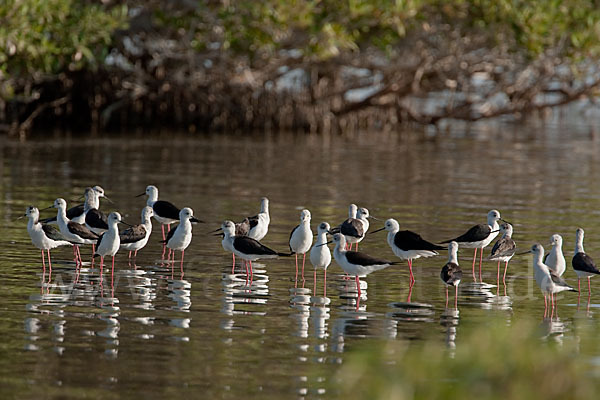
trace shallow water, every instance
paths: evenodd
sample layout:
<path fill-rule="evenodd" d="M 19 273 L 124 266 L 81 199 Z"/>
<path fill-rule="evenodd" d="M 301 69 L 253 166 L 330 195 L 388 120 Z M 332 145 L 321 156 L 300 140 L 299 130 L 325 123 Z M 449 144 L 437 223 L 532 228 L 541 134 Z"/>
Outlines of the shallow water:
<path fill-rule="evenodd" d="M 355 283 L 344 281 L 341 269 L 333 262 L 328 272 L 327 297 L 323 297 L 323 273 L 319 270 L 317 290 L 313 291 L 313 270 L 307 260 L 306 281 L 294 282 L 294 259 L 284 258 L 256 263 L 253 284 L 248 283 L 240 266 L 231 274 L 231 256 L 223 251 L 219 238 L 206 234 L 226 219 L 239 220 L 258 211 L 260 196 L 270 198 L 271 225 L 264 243 L 280 251 L 287 251 L 287 239 L 303 208 L 311 209 L 313 231 L 319 222 L 341 223 L 351 202 L 367 207 L 376 218 L 398 218 L 402 229 L 412 229 L 431 241 L 448 239 L 485 220 L 487 211 L 496 207 L 515 227 L 514 239 L 525 251 L 536 241 L 547 246 L 551 233 L 563 234 L 566 260 L 571 259 L 576 226 L 586 229 L 585 251 L 600 258 L 600 231 L 596 223 L 600 193 L 598 186 L 600 145 L 582 131 L 553 126 L 532 133 L 531 127 L 451 132 L 435 139 L 402 140 L 396 135 L 375 133 L 364 137 L 265 135 L 247 137 L 223 135 L 84 139 L 71 138 L 35 139 L 25 143 L 1 142 L 0 229 L 0 337 L 0 377 L 2 397 L 127 397 L 140 394 L 152 398 L 192 393 L 206 398 L 337 397 L 330 381 L 349 351 L 367 338 L 404 341 L 445 340 L 450 348 L 461 346 L 461 328 L 500 317 L 510 324 L 517 319 L 538 320 L 556 342 L 597 330 L 600 295 L 584 292 L 578 307 L 576 294 L 561 294 L 556 319 L 543 322 L 544 301 L 533 279 L 530 256 L 515 257 L 510 263 L 506 286 L 496 287 L 496 264 L 484 261 L 484 285 L 473 285 L 471 271 L 472 250 L 461 250 L 459 259 L 465 273 L 459 294 L 459 312 L 445 310 L 445 290 L 438 275 L 448 256 L 415 260 L 416 285 L 409 291 L 407 263 L 372 274 L 361 282 L 363 295 L 357 312 Z M 102 210 L 119 210 L 126 221 L 136 223 L 146 198 L 135 198 L 149 183 L 158 186 L 161 198 L 194 209 L 196 216 L 208 222 L 194 226 L 194 236 L 181 271 L 177 262 L 173 268 L 161 261 L 160 228 L 155 222 L 153 236 L 132 264 L 124 253 L 118 253 L 113 283 L 107 271 L 100 282 L 97 260 L 76 275 L 69 248 L 54 249 L 52 276 L 42 271 L 39 251 L 30 244 L 25 219 L 14 221 L 30 203 L 42 209 L 60 195 L 74 204 L 86 186 L 101 184 L 115 205 L 102 201 Z M 383 232 L 365 238 L 359 250 L 381 257 L 394 259 Z M 583 348 L 580 362 L 598 365 L 600 348 Z M 564 276 L 571 285 L 578 284 L 570 265 Z M 81 249 L 85 260 L 90 261 L 90 248 Z M 384 224 L 373 221 L 372 230 Z"/>

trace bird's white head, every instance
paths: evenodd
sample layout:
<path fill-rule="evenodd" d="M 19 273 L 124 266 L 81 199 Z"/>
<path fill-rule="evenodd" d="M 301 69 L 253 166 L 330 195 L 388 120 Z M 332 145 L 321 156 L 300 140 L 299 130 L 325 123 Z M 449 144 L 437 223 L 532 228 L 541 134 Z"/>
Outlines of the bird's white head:
<path fill-rule="evenodd" d="M 221 226 L 222 231 L 227 235 L 232 236 L 234 236 L 235 232 L 235 225 L 233 221 L 227 220 L 223 222 Z"/>
<path fill-rule="evenodd" d="M 456 258 L 457 252 L 458 254 L 459 245 L 457 242 L 453 241 L 452 241 L 448 244 L 448 248 L 449 256 L 452 258 Z"/>
<path fill-rule="evenodd" d="M 67 204 L 65 200 L 61 198 L 57 198 L 54 202 L 53 207 L 59 209 L 66 210 Z"/>
<path fill-rule="evenodd" d="M 193 217 L 193 211 L 191 208 L 187 207 L 186 207 L 182 209 L 181 208 L 179 215 L 179 217 L 181 221 L 186 220 L 188 220 Z"/>
<path fill-rule="evenodd" d="M 550 241 L 551 245 L 561 247 L 563 242 L 562 236 L 558 234 L 554 234 L 549 238 L 551 239 Z"/>
<path fill-rule="evenodd" d="M 345 236 L 339 233 L 335 233 L 333 237 L 333 240 L 339 248 L 340 249 L 344 249 L 346 245 L 346 240 Z"/>
<path fill-rule="evenodd" d="M 145 206 L 142 210 L 142 220 L 145 221 L 149 220 L 154 214 L 153 208 L 149 206 Z"/>
<path fill-rule="evenodd" d="M 532 244 L 531 250 L 530 252 L 534 254 L 534 257 L 542 257 L 544 253 L 544 248 L 541 244 L 537 243 L 533 245 Z"/>
<path fill-rule="evenodd" d="M 37 222 L 37 221 L 39 218 L 39 210 L 35 207 L 31 205 L 26 209 L 25 217 L 26 216 L 31 219 L 32 219 Z"/>
<path fill-rule="evenodd" d="M 105 193 L 104 189 L 100 186 L 97 185 L 92 188 L 91 189 L 95 191 L 99 197 L 105 197 Z"/>
<path fill-rule="evenodd" d="M 350 204 L 349 209 L 349 218 L 356 218 L 357 213 L 358 209 L 357 205 L 355 204 Z"/>
<path fill-rule="evenodd" d="M 122 220 L 120 213 L 116 212 L 111 212 L 108 216 L 108 222 L 109 224 L 113 224 L 115 225 L 121 222 Z"/>
<path fill-rule="evenodd" d="M 330 225 L 326 222 L 321 222 L 318 227 L 318 233 L 320 234 L 324 233 L 328 233 L 330 229 Z"/>
<path fill-rule="evenodd" d="M 266 212 L 268 211 L 269 203 L 269 199 L 266 197 L 262 197 L 261 200 L 261 212 Z"/>
<path fill-rule="evenodd" d="M 399 231 L 399 225 L 398 221 L 392 218 L 391 218 L 387 220 L 386 220 L 384 225 L 385 229 L 386 230 L 390 232 L 395 232 Z"/>
<path fill-rule="evenodd" d="M 311 214 L 309 210 L 305 209 L 304 208 L 301 212 L 300 217 L 300 221 L 303 222 L 310 222 L 311 218 Z"/>
<path fill-rule="evenodd" d="M 487 215 L 488 225 L 494 225 L 495 222 L 501 219 L 500 212 L 496 210 L 490 210 Z"/>
<path fill-rule="evenodd" d="M 584 238 L 584 230 L 581 228 L 577 228 L 576 233 L 576 243 L 582 243 Z"/>
<path fill-rule="evenodd" d="M 145 194 L 151 197 L 155 196 L 158 197 L 158 190 L 156 186 L 152 185 L 149 185 L 146 187 Z"/>
<path fill-rule="evenodd" d="M 360 207 L 357 212 L 357 218 L 361 219 L 365 218 L 369 218 L 370 216 L 369 210 L 363 207 Z"/>
<path fill-rule="evenodd" d="M 506 222 L 500 224 L 499 228 L 501 233 L 504 235 L 508 236 L 506 237 L 511 237 L 513 232 L 513 228 L 511 224 Z"/>

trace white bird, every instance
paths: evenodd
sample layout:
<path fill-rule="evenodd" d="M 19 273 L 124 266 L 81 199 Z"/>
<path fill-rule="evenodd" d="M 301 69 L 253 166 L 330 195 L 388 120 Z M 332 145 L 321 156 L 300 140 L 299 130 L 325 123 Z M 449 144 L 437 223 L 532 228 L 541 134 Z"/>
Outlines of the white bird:
<path fill-rule="evenodd" d="M 455 308 L 457 308 L 458 286 L 462 278 L 462 271 L 458 263 L 458 248 L 459 246 L 457 242 L 451 241 L 448 246 L 448 252 L 449 256 L 448 261 L 444 266 L 441 271 L 440 276 L 441 280 L 445 283 L 446 287 L 446 309 L 448 306 L 448 301 L 449 297 L 448 288 L 450 286 L 455 286 Z"/>
<path fill-rule="evenodd" d="M 339 232 L 344 235 L 351 251 L 352 244 L 356 243 L 356 251 L 358 251 L 358 243 L 362 241 L 367 233 L 370 224 L 368 219 L 378 219 L 372 216 L 371 216 L 368 209 L 363 207 L 357 209 L 356 218 L 349 218 L 340 226 L 339 230 L 332 231 L 335 233 Z"/>
<path fill-rule="evenodd" d="M 475 250 L 473 261 L 472 270 L 474 281 L 476 281 L 475 270 L 475 263 L 477 256 L 477 250 L 481 248 L 479 267 L 479 279 L 482 280 L 481 272 L 483 253 L 483 248 L 489 245 L 498 234 L 499 230 L 498 219 L 504 222 L 508 222 L 501 219 L 499 210 L 490 210 L 487 215 L 487 224 L 479 224 L 472 227 L 466 232 L 458 237 L 441 242 L 442 243 L 448 243 L 455 240 L 462 248 L 474 248 Z"/>
<path fill-rule="evenodd" d="M 318 233 L 316 242 L 310 251 L 310 260 L 314 268 L 314 285 L 313 292 L 316 296 L 316 291 L 317 269 L 320 268 L 324 270 L 324 297 L 326 297 L 326 279 L 327 269 L 331 262 L 332 258 L 330 250 L 326 245 L 327 241 L 327 235 L 330 230 L 330 226 L 326 221 L 319 224 L 317 229 Z"/>
<path fill-rule="evenodd" d="M 393 262 L 386 260 L 376 258 L 361 252 L 346 250 L 346 241 L 345 236 L 339 233 L 333 235 L 333 240 L 336 244 L 334 251 L 334 257 L 337 263 L 347 274 L 355 276 L 356 286 L 357 286 L 358 298 L 360 300 L 361 294 L 359 277 L 363 277 L 375 271 L 383 269 L 389 266 L 398 264 L 400 262 Z M 357 309 L 358 311 L 359 301 L 357 301 Z"/>
<path fill-rule="evenodd" d="M 595 275 L 600 274 L 600 270 L 598 270 L 594 261 L 591 257 L 584 252 L 583 244 L 584 236 L 584 231 L 581 227 L 576 230 L 576 240 L 575 253 L 572 260 L 572 265 L 578 277 L 578 288 L 580 292 L 580 278 L 588 278 L 588 293 L 591 297 L 591 284 L 590 279 Z"/>
<path fill-rule="evenodd" d="M 375 233 L 384 230 L 388 230 L 387 240 L 388 244 L 396 256 L 404 260 L 408 260 L 411 285 L 415 281 L 412 269 L 412 260 L 422 257 L 431 257 L 440 254 L 435 250 L 441 250 L 445 248 L 425 240 L 418 234 L 408 230 L 400 231 L 399 224 L 397 220 L 391 218 L 385 221 L 384 227 L 372 232 Z"/>
<path fill-rule="evenodd" d="M 154 218 L 161 224 L 163 243 L 165 240 L 164 225 L 167 225 L 167 230 L 170 231 L 170 224 L 180 221 L 180 209 L 168 201 L 158 200 L 158 190 L 156 186 L 152 185 L 147 185 L 145 192 L 138 195 L 135 197 L 140 197 L 146 195 L 148 196 L 147 205 L 153 208 L 154 214 Z M 189 221 L 197 223 L 201 221 L 193 217 Z"/>
<path fill-rule="evenodd" d="M 279 253 L 263 245 L 256 240 L 247 236 L 235 236 L 235 224 L 231 221 L 223 221 L 221 228 L 223 232 L 222 246 L 227 251 L 232 251 L 237 256 L 245 261 L 249 261 L 250 267 L 250 276 L 253 277 L 252 262 L 260 259 L 269 259 L 288 255 Z"/>
<path fill-rule="evenodd" d="M 505 280 L 508 264 L 510 260 L 514 255 L 516 251 L 516 244 L 512 238 L 513 228 L 511 224 L 504 222 L 499 227 L 500 231 L 503 235 L 495 244 L 492 249 L 489 259 L 494 261 L 498 260 L 497 280 L 499 284 L 500 266 L 501 261 L 505 262 L 505 266 L 503 280 L 504 285 L 506 285 Z"/>
<path fill-rule="evenodd" d="M 261 200 L 261 206 L 260 211 L 257 215 L 247 218 L 249 222 L 250 226 L 247 236 L 256 240 L 259 241 L 263 239 L 266 236 L 270 222 L 269 207 L 269 201 L 267 197 L 263 197 Z"/>
<path fill-rule="evenodd" d="M 555 307 L 555 297 L 554 295 L 563 291 L 578 291 L 568 285 L 565 280 L 543 263 L 544 247 L 540 244 L 534 244 L 528 253 L 533 253 L 533 258 L 534 276 L 537 283 L 544 295 L 545 307 L 544 317 L 546 317 L 547 311 L 547 296 L 550 295 L 551 299 L 552 311 Z"/>
<path fill-rule="evenodd" d="M 178 217 L 180 222 L 175 229 L 169 231 L 167 237 L 162 243 L 165 243 L 168 248 L 173 251 L 173 257 L 172 261 L 174 264 L 175 256 L 175 250 L 181 250 L 181 268 L 183 272 L 183 266 L 184 252 L 191 242 L 192 238 L 192 226 L 191 221 L 193 218 L 193 210 L 188 207 L 184 207 L 179 213 Z"/>
<path fill-rule="evenodd" d="M 69 220 L 77 223 L 84 224 L 85 222 L 85 208 L 86 204 L 84 203 L 70 208 L 66 211 L 66 215 Z M 87 205 L 91 208 L 99 209 L 100 205 L 99 198 L 104 198 L 111 202 L 112 202 L 109 198 L 105 196 L 105 192 L 103 188 L 97 185 L 91 188 L 99 194 L 95 199 L 91 199 L 92 203 Z M 57 224 L 57 217 L 52 217 L 39 221 L 42 223 L 50 223 Z M 84 195 L 85 198 L 85 192 Z"/>
<path fill-rule="evenodd" d="M 51 274 L 52 268 L 50 250 L 62 246 L 71 245 L 60 233 L 58 229 L 50 225 L 39 223 L 39 210 L 33 206 L 29 206 L 26 211 L 24 216 L 28 217 L 28 221 L 27 230 L 34 246 L 41 250 L 44 274 L 46 269 L 45 260 L 45 251 L 47 251 L 48 261 L 50 272 Z"/>
<path fill-rule="evenodd" d="M 108 222 L 107 215 L 98 209 L 100 196 L 99 192 L 89 187 L 85 189 L 85 190 L 84 197 L 85 197 L 84 208 L 84 222 L 87 227 L 94 232 L 99 235 L 107 231 L 108 229 Z"/>
<path fill-rule="evenodd" d="M 135 225 L 126 229 L 120 233 L 120 247 L 125 250 L 129 250 L 129 259 L 132 255 L 132 251 L 135 251 L 134 258 L 136 257 L 139 250 L 146 246 L 152 231 L 152 225 L 151 218 L 154 214 L 153 209 L 146 205 L 142 210 L 141 215 L 141 224 Z"/>
<path fill-rule="evenodd" d="M 562 276 L 566 269 L 566 261 L 562 249 L 563 240 L 561 235 L 557 234 L 551 235 L 551 242 L 552 248 L 549 253 L 545 256 L 544 262 L 548 267 L 556 272 L 560 276 Z"/>
<path fill-rule="evenodd" d="M 76 265 L 82 265 L 81 254 L 80 255 L 79 245 L 84 244 L 95 244 L 99 237 L 97 234 L 88 229 L 85 225 L 69 221 L 66 215 L 67 204 L 65 200 L 61 198 L 57 198 L 51 207 L 57 208 L 57 220 L 60 232 L 66 240 L 73 244 Z"/>
<path fill-rule="evenodd" d="M 310 227 L 311 215 L 310 211 L 306 209 L 301 211 L 300 218 L 300 224 L 298 225 L 291 231 L 289 241 L 289 246 L 292 254 L 295 254 L 296 266 L 296 282 L 298 277 L 298 254 L 303 254 L 302 273 L 302 278 L 304 281 L 304 271 L 306 252 L 310 251 L 313 239 L 313 235 Z"/>
<path fill-rule="evenodd" d="M 114 266 L 115 256 L 120 247 L 120 239 L 118 227 L 118 223 L 123 223 L 121 216 L 118 212 L 111 212 L 108 216 L 108 230 L 100 236 L 97 242 L 97 247 L 93 257 L 100 256 L 101 260 L 100 266 L 101 270 L 100 274 L 102 277 L 102 270 L 104 262 L 104 257 L 108 256 L 112 256 L 112 261 L 111 276 L 114 276 Z"/>

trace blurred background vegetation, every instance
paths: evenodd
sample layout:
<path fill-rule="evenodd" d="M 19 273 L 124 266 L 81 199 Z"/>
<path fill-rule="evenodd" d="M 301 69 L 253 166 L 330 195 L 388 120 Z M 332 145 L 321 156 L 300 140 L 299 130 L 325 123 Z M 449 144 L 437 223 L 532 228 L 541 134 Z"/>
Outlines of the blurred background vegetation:
<path fill-rule="evenodd" d="M 396 341 L 367 343 L 355 350 L 337 373 L 331 389 L 346 399 L 504 399 L 530 400 L 541 399 L 594 398 L 600 389 L 600 382 L 597 378 L 600 368 L 595 361 L 578 359 L 579 349 L 588 346 L 597 350 L 598 346 L 586 333 L 570 337 L 555 329 L 562 322 L 546 319 L 537 325 L 531 321 L 521 319 L 511 326 L 501 320 L 488 324 L 471 324 L 458 328 L 452 328 L 447 343 L 434 340 L 406 343 Z"/>
<path fill-rule="evenodd" d="M 451 119 L 471 121 L 504 115 L 521 116 L 583 98 L 594 100 L 600 80 L 597 63 L 600 52 L 600 0 L 322 0 L 306 1 L 284 0 L 128 1 L 106 0 L 4 0 L 0 5 L 0 130 L 18 135 L 40 126 L 86 131 L 130 127 L 170 126 L 194 130 L 266 130 L 334 131 L 365 128 L 390 129 L 404 123 L 434 124 Z"/>

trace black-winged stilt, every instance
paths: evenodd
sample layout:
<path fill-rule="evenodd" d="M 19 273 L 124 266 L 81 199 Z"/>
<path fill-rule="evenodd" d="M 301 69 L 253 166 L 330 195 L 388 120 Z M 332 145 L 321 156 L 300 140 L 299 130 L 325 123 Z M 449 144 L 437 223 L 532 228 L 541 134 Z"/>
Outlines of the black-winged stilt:
<path fill-rule="evenodd" d="M 158 190 L 156 186 L 152 185 L 147 185 L 145 192 L 138 195 L 135 197 L 140 197 L 146 195 L 148 196 L 147 205 L 153 208 L 154 213 L 154 217 L 161 225 L 163 242 L 166 239 L 164 229 L 164 225 L 167 225 L 168 231 L 170 231 L 170 224 L 180 221 L 180 209 L 168 201 L 158 200 Z M 203 222 L 193 217 L 189 221 L 196 223 Z"/>
<path fill-rule="evenodd" d="M 463 248 L 475 248 L 472 270 L 474 281 L 477 281 L 475 273 L 475 263 L 477 256 L 477 250 L 481 248 L 479 267 L 479 278 L 481 282 L 481 271 L 483 255 L 483 248 L 490 244 L 498 234 L 499 230 L 498 219 L 507 222 L 501 219 L 499 211 L 495 210 L 490 210 L 487 215 L 487 224 L 479 224 L 472 227 L 466 232 L 458 237 L 441 242 L 442 243 L 448 243 L 455 240 Z"/>
<path fill-rule="evenodd" d="M 446 286 L 446 308 L 448 308 L 449 295 L 448 290 L 449 285 L 455 287 L 455 308 L 457 308 L 458 286 L 462 278 L 462 271 L 458 263 L 458 248 L 459 246 L 457 242 L 451 241 L 448 246 L 448 254 L 449 256 L 448 261 L 442 268 L 440 275 L 440 277 Z"/>
<path fill-rule="evenodd" d="M 289 246 L 291 253 L 295 255 L 296 273 L 296 283 L 298 276 L 298 254 L 303 255 L 302 270 L 302 278 L 304 281 L 304 270 L 306 254 L 310 249 L 313 241 L 313 235 L 310 227 L 311 215 L 310 210 L 305 209 L 301 211 L 300 218 L 300 224 L 298 225 L 291 231 L 289 241 Z"/>
<path fill-rule="evenodd" d="M 594 261 L 591 257 L 584 252 L 583 244 L 584 236 L 584 231 L 581 227 L 576 230 L 576 238 L 575 253 L 572 260 L 572 265 L 578 277 L 578 288 L 580 292 L 580 282 L 581 278 L 588 278 L 588 297 L 591 296 L 591 277 L 600 274 L 600 270 L 598 270 Z"/>
<path fill-rule="evenodd" d="M 125 250 L 129 251 L 128 258 L 131 258 L 133 250 L 135 252 L 133 256 L 135 258 L 139 250 L 146 246 L 152 230 L 152 225 L 151 218 L 154 213 L 152 207 L 146 206 L 142 209 L 141 216 L 141 224 L 135 225 L 120 232 L 120 247 Z"/>
<path fill-rule="evenodd" d="M 562 276 L 566 269 L 566 261 L 562 249 L 563 239 L 561 235 L 557 234 L 553 234 L 550 238 L 550 242 L 552 247 L 550 251 L 545 257 L 543 261 L 548 267 L 556 272 L 560 276 Z"/>
<path fill-rule="evenodd" d="M 314 245 L 310 251 L 309 258 L 314 268 L 314 282 L 313 293 L 316 297 L 316 291 L 317 269 L 324 269 L 324 281 L 323 296 L 326 297 L 327 269 L 331 262 L 332 258 L 330 250 L 326 245 L 327 241 L 326 235 L 330 232 L 330 225 L 326 222 L 322 222 L 318 225 L 317 232 L 317 238 Z"/>
<path fill-rule="evenodd" d="M 28 217 L 28 222 L 27 229 L 32 242 L 34 246 L 41 250 L 44 275 L 46 270 L 45 259 L 45 251 L 47 251 L 49 270 L 51 275 L 52 269 L 50 250 L 60 246 L 72 245 L 73 244 L 66 240 L 59 230 L 52 226 L 47 224 L 43 224 L 39 222 L 39 210 L 33 206 L 29 206 L 22 217 Z"/>
<path fill-rule="evenodd" d="M 408 261 L 411 285 L 415 281 L 412 269 L 412 260 L 422 257 L 431 257 L 440 254 L 435 250 L 443 250 L 445 247 L 434 244 L 425 240 L 417 233 L 407 230 L 400 231 L 398 220 L 391 218 L 385 221 L 384 227 L 372 232 L 375 233 L 384 230 L 388 230 L 387 241 L 395 256 Z"/>

